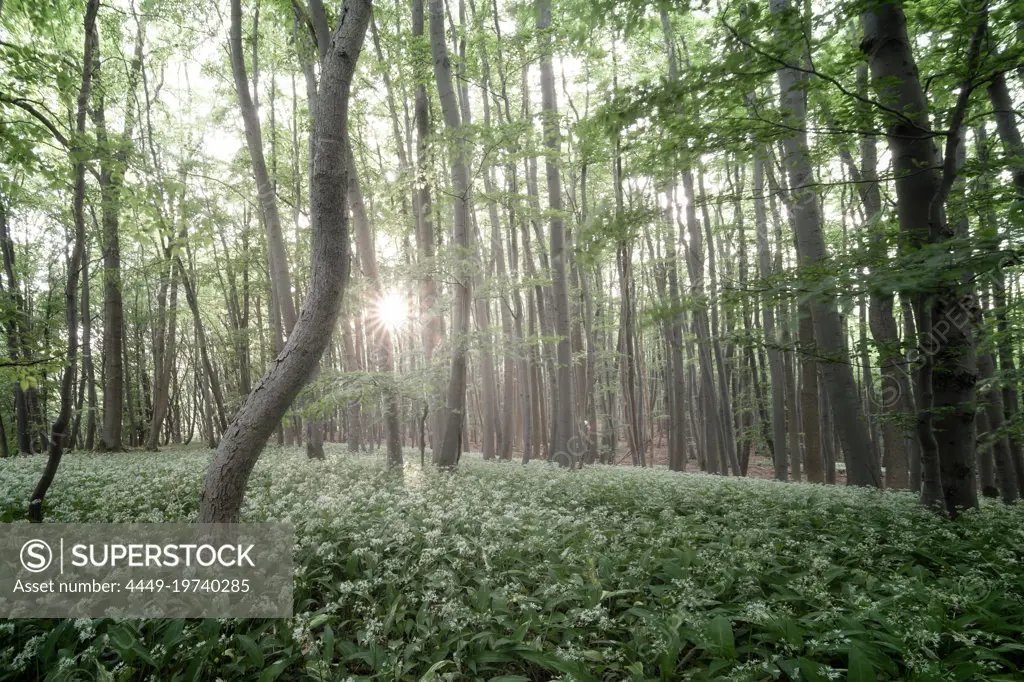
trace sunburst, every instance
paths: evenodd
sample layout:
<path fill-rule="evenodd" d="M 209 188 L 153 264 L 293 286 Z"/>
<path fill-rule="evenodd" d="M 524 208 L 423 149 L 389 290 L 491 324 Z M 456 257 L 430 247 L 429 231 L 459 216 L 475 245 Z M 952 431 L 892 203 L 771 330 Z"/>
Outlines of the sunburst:
<path fill-rule="evenodd" d="M 376 306 L 376 322 L 389 331 L 394 331 L 404 326 L 409 318 L 408 306 L 404 297 L 399 292 L 390 291 L 378 299 Z"/>

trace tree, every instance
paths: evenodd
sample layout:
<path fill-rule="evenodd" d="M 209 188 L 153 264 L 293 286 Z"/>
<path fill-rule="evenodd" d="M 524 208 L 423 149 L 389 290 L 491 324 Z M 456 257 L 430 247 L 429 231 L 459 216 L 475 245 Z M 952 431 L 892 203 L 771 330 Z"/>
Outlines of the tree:
<path fill-rule="evenodd" d="M 319 362 L 337 320 L 350 268 L 348 245 L 348 204 L 346 194 L 337 190 L 347 185 L 349 169 L 347 149 L 351 143 L 348 130 L 348 107 L 350 88 L 370 16 L 371 6 L 369 0 L 346 0 L 342 6 L 329 49 L 323 59 L 319 93 L 320 106 L 313 134 L 313 183 L 310 188 L 310 206 L 314 216 L 308 294 L 300 316 L 282 351 L 271 368 L 255 386 L 221 440 L 206 477 L 200 502 L 199 522 L 237 522 L 249 476 L 269 436 Z"/>
<path fill-rule="evenodd" d="M 824 358 L 821 367 L 847 464 L 848 482 L 853 485 L 881 486 L 881 478 L 878 463 L 872 460 L 867 421 L 857 395 L 842 323 L 832 292 L 826 291 L 821 294 L 812 296 L 809 305 L 817 347 Z M 785 152 L 784 164 L 789 174 L 789 185 L 793 194 L 794 226 L 801 265 L 810 271 L 824 263 L 828 256 L 823 235 L 818 196 L 814 189 L 814 178 L 807 151 L 808 147 L 804 123 L 806 116 L 806 96 L 802 73 L 795 67 L 785 66 L 778 70 L 779 86 L 783 112 L 797 131 L 782 141 Z M 793 13 L 787 0 L 772 0 L 771 8 L 782 26 L 792 23 Z M 794 64 L 802 61 L 802 54 L 797 53 L 789 56 Z"/>
<path fill-rule="evenodd" d="M 571 442 L 576 435 L 574 396 L 572 390 L 572 359 L 570 343 L 570 312 L 568 294 L 567 267 L 569 257 L 563 214 L 563 205 L 558 158 L 560 151 L 558 111 L 551 57 L 551 0 L 537 0 L 536 7 L 540 47 L 540 72 L 541 82 L 545 157 L 545 167 L 549 208 L 550 252 L 554 308 L 554 330 L 558 337 L 556 358 L 557 364 L 557 392 L 554 437 L 550 451 L 551 457 L 568 456 L 571 465 L 575 463 L 576 452 Z"/>
<path fill-rule="evenodd" d="M 73 383 L 78 361 L 78 286 L 84 252 L 85 231 L 86 160 L 88 152 L 81 145 L 85 133 L 94 64 L 93 56 L 97 47 L 96 20 L 99 0 L 90 0 L 86 5 L 84 23 L 84 41 L 81 86 L 78 93 L 75 126 L 76 139 L 70 151 L 74 189 L 72 211 L 74 223 L 71 257 L 67 266 L 67 276 L 64 294 L 68 341 L 60 388 L 60 408 L 51 428 L 46 465 L 29 501 L 29 519 L 35 523 L 42 522 L 44 498 L 58 470 L 64 450 L 68 445 L 68 432 L 73 404 Z"/>
<path fill-rule="evenodd" d="M 462 448 L 466 405 L 467 355 L 471 293 L 471 276 L 466 266 L 472 245 L 469 224 L 469 201 L 470 185 L 467 167 L 468 141 L 461 127 L 461 116 L 452 81 L 451 65 L 445 40 L 443 0 L 429 0 L 429 32 L 435 79 L 445 125 L 451 139 L 450 167 L 454 206 L 452 244 L 458 250 L 454 255 L 460 265 L 455 273 L 453 315 L 451 330 L 451 366 L 446 401 L 446 413 L 440 449 L 435 455 L 435 463 L 441 467 L 452 467 L 457 464 Z"/>
<path fill-rule="evenodd" d="M 957 281 L 962 273 L 959 268 L 952 268 L 953 276 L 937 277 L 906 292 L 913 301 L 921 358 L 917 372 L 918 430 L 921 442 L 923 470 L 922 501 L 927 506 L 939 506 L 955 518 L 960 509 L 978 506 L 974 475 L 974 397 L 977 378 L 973 328 L 976 323 L 973 296 Z M 949 126 L 945 159 L 940 162 L 929 120 L 929 109 L 907 33 L 906 18 L 899 3 L 886 1 L 863 13 L 864 39 L 861 48 L 868 57 L 872 76 L 887 126 L 887 138 L 894 165 L 899 222 L 910 249 L 919 250 L 949 242 L 954 238 L 946 219 L 945 202 L 956 175 L 953 154 L 971 87 L 964 87 Z M 982 32 L 978 31 L 972 41 L 970 65 L 976 60 Z"/>

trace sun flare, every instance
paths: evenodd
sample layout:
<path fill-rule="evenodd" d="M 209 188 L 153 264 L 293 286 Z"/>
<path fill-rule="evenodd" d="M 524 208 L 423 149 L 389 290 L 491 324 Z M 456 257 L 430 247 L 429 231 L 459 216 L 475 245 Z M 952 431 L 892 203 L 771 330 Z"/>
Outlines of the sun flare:
<path fill-rule="evenodd" d="M 398 292 L 392 291 L 384 295 L 377 303 L 377 315 L 379 323 L 386 328 L 390 330 L 394 330 L 403 326 L 408 319 L 408 308 L 405 300 Z"/>

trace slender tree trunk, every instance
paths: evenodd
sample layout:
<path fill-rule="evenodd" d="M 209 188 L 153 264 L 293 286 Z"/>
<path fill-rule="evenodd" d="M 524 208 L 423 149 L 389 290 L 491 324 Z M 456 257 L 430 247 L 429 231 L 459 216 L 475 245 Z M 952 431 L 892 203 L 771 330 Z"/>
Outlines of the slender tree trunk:
<path fill-rule="evenodd" d="M 785 379 L 783 364 L 775 322 L 775 303 L 766 299 L 762 304 L 762 315 L 770 378 L 772 411 L 772 435 L 775 475 L 778 480 L 788 480 L 789 455 L 786 438 Z M 759 155 L 755 158 L 754 173 L 755 216 L 758 244 L 758 256 L 760 276 L 764 281 L 773 274 L 772 260 L 768 236 L 768 224 L 765 198 L 764 161 Z"/>
<path fill-rule="evenodd" d="M 433 366 L 434 355 L 441 341 L 442 333 L 438 284 L 433 273 L 435 266 L 435 240 L 430 179 L 430 146 L 429 103 L 426 91 L 427 73 L 418 73 L 414 97 L 414 114 L 416 133 L 416 185 L 418 189 L 414 191 L 414 210 L 417 225 L 416 234 L 417 247 L 425 274 L 420 278 L 419 293 L 420 316 L 422 320 L 421 337 L 425 361 L 429 369 Z M 437 395 L 439 391 L 431 384 L 427 398 L 432 447 L 435 458 L 439 455 L 445 423 L 445 411 Z M 415 42 L 423 41 L 425 27 L 424 0 L 412 0 L 412 35 Z M 430 49 L 428 42 L 423 49 Z"/>
<path fill-rule="evenodd" d="M 93 112 L 101 158 L 100 171 L 104 302 L 103 309 L 103 421 L 99 444 L 100 451 L 118 451 L 122 449 L 122 433 L 124 398 L 123 393 L 124 382 L 122 356 L 124 320 L 121 277 L 120 228 L 121 193 L 124 182 L 128 148 L 130 144 L 136 119 L 136 107 L 132 104 L 142 64 L 143 51 L 144 23 L 139 20 L 134 56 L 128 79 L 126 112 L 123 133 L 109 142 L 104 113 L 104 93 L 101 81 L 101 71 L 98 45 L 95 58 L 94 76 L 99 87 L 97 102 Z M 106 150 L 112 145 L 114 152 Z"/>
<path fill-rule="evenodd" d="M 800 363 L 800 408 L 802 429 L 806 459 L 806 477 L 809 482 L 818 483 L 825 482 L 824 462 L 820 429 L 818 385 L 818 367 L 813 348 L 814 344 L 813 325 L 809 307 L 801 304 L 798 308 L 799 319 Z"/>
<path fill-rule="evenodd" d="M 86 191 L 85 171 L 86 151 L 80 147 L 80 141 L 84 138 L 92 78 L 93 54 L 97 44 L 96 21 L 99 0 L 87 0 L 84 23 L 83 75 L 78 96 L 75 131 L 76 141 L 70 151 L 74 182 L 72 213 L 74 221 L 74 236 L 65 289 L 65 310 L 67 326 L 68 343 L 60 390 L 60 410 L 51 428 L 46 465 L 30 499 L 28 510 L 29 520 L 34 523 L 42 522 L 44 498 L 57 472 L 62 456 L 73 405 L 72 387 L 78 360 L 78 286 L 85 244 L 85 221 L 84 206 Z"/>
<path fill-rule="evenodd" d="M 811 297 L 809 303 L 817 348 L 824 357 L 822 369 L 846 460 L 848 484 L 860 486 L 881 486 L 881 476 L 877 462 L 873 461 L 867 422 L 857 395 L 842 323 L 833 293 Z M 796 68 L 780 68 L 778 74 L 783 108 L 798 131 L 783 140 L 786 166 L 795 210 L 794 221 L 801 265 L 813 269 L 828 258 L 823 232 L 817 192 L 813 189 L 814 179 L 808 154 L 807 135 L 803 127 L 806 115 L 804 79 Z M 789 0 L 772 0 L 771 9 L 777 15 L 788 14 Z M 802 60 L 798 52 L 797 61 Z"/>
<path fill-rule="evenodd" d="M 83 246 L 81 300 L 82 358 L 82 369 L 79 381 L 77 408 L 70 443 L 73 448 L 90 450 L 94 447 L 95 425 L 95 416 L 93 410 L 95 399 L 95 390 L 92 384 L 93 378 L 91 334 L 92 336 L 89 260 L 88 240 Z M 87 434 L 84 444 L 81 439 L 80 429 L 83 413 L 85 413 L 87 426 Z M 85 402 L 91 397 L 90 403 Z"/>
<path fill-rule="evenodd" d="M 575 408 L 572 389 L 572 359 L 570 335 L 570 309 L 568 295 L 567 267 L 569 258 L 563 214 L 563 205 L 559 164 L 560 145 L 557 101 L 552 63 L 551 28 L 551 0 L 537 0 L 535 5 L 537 14 L 536 26 L 540 36 L 540 62 L 544 140 L 546 149 L 545 162 L 550 219 L 550 246 L 551 272 L 553 282 L 554 330 L 558 338 L 556 349 L 558 395 L 555 407 L 555 436 L 550 449 L 556 458 L 562 452 L 568 457 L 570 466 L 574 466 L 578 448 L 571 441 L 575 436 Z"/>
<path fill-rule="evenodd" d="M 346 195 L 337 188 L 347 187 L 349 167 L 347 160 L 349 91 L 371 11 L 370 3 L 365 0 L 346 0 L 342 6 L 329 51 L 323 60 L 319 98 L 320 106 L 314 129 L 314 181 L 310 190 L 313 231 L 311 250 L 311 276 L 306 303 L 284 349 L 269 372 L 259 381 L 223 437 L 207 473 L 198 516 L 200 522 L 237 522 L 249 476 L 268 438 L 300 390 L 315 370 L 337 321 L 341 300 L 349 276 L 348 211 Z"/>
<path fill-rule="evenodd" d="M 988 86 L 989 99 L 993 109 L 998 134 L 1004 148 L 1004 152 L 1010 163 L 1011 174 L 1018 196 L 1024 199 L 1024 143 L 1016 123 L 1016 116 L 1012 98 L 1009 92 L 1004 73 L 998 72 L 992 76 Z"/>
<path fill-rule="evenodd" d="M 154 353 L 154 386 L 153 409 L 146 446 L 149 451 L 156 451 L 159 445 L 160 435 L 169 406 L 170 396 L 170 385 L 175 360 L 178 284 L 178 272 L 174 267 L 174 261 L 171 255 L 173 246 L 168 245 L 165 249 L 166 263 L 163 268 L 160 298 L 157 308 L 161 311 L 156 322 L 158 326 L 156 346 Z M 163 300 L 168 301 L 165 307 Z"/>
<path fill-rule="evenodd" d="M 14 306 L 14 314 L 5 322 L 8 356 L 15 364 L 20 359 L 31 360 L 31 350 L 24 342 L 26 322 L 25 304 L 15 272 L 15 260 L 14 245 L 10 235 L 7 210 L 3 196 L 0 194 L 0 249 L 2 249 L 4 272 L 6 276 L 8 291 Z M 16 380 L 13 387 L 15 408 L 16 436 L 19 454 L 32 454 L 32 433 L 28 394 Z"/>
<path fill-rule="evenodd" d="M 992 353 L 981 353 L 978 357 L 979 378 L 989 383 L 984 407 L 984 411 L 980 413 L 985 415 L 989 433 L 990 445 L 990 456 L 994 458 L 996 483 L 999 496 L 1004 503 L 1011 504 L 1018 499 L 1018 487 L 1016 473 L 1007 436 L 1004 430 L 1004 408 L 1001 390 L 995 382 L 995 360 Z"/>
<path fill-rule="evenodd" d="M 436 82 L 445 125 L 452 137 L 451 162 L 451 179 L 454 195 L 454 209 L 452 245 L 463 250 L 458 259 L 463 262 L 472 246 L 468 212 L 470 186 L 466 158 L 469 142 L 461 128 L 461 117 L 455 91 L 452 83 L 451 66 L 445 41 L 444 16 L 442 0 L 429 0 L 430 43 Z M 435 463 L 441 467 L 452 467 L 457 464 L 462 448 L 466 406 L 467 354 L 471 293 L 471 282 L 468 267 L 455 267 L 453 318 L 451 333 L 452 356 L 450 377 L 447 391 L 445 425 L 440 450 L 435 457 Z"/>
<path fill-rule="evenodd" d="M 384 418 L 387 435 L 387 466 L 400 468 L 404 463 L 399 428 L 399 403 L 393 375 L 394 368 L 392 331 L 378 320 L 373 323 L 372 333 L 378 369 L 382 376 L 382 388 L 384 404 Z M 363 274 L 369 282 L 372 292 L 371 309 L 379 306 L 385 295 L 381 278 L 377 266 L 377 259 L 361 187 L 356 170 L 355 160 L 350 148 L 348 161 L 350 165 L 348 193 L 349 203 L 351 207 L 358 254 L 361 262 Z"/>
<path fill-rule="evenodd" d="M 262 132 L 257 108 L 250 92 L 242 41 L 242 31 L 241 0 L 231 0 L 230 10 L 231 18 L 229 34 L 230 58 L 235 87 L 243 120 L 246 140 L 268 238 L 268 254 L 272 287 L 278 303 L 286 331 L 289 335 L 296 322 L 296 315 L 293 301 L 286 253 L 275 191 L 268 172 L 264 155 Z"/>

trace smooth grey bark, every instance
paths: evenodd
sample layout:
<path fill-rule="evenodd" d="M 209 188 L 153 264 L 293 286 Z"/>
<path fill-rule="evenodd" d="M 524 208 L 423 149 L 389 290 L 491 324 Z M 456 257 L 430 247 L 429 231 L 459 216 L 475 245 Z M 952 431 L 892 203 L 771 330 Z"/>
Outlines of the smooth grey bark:
<path fill-rule="evenodd" d="M 551 26 L 551 0 L 536 0 L 536 27 L 540 35 L 540 68 L 542 99 L 542 125 L 544 133 L 546 183 L 548 196 L 550 243 L 549 255 L 551 262 L 554 331 L 558 338 L 556 347 L 557 379 L 557 398 L 553 414 L 555 426 L 551 451 L 556 458 L 560 452 L 568 456 L 570 466 L 574 465 L 577 454 L 573 439 L 577 440 L 572 381 L 571 325 L 567 275 L 568 257 L 559 166 L 560 143 L 557 99 L 552 65 Z"/>
<path fill-rule="evenodd" d="M 77 407 L 69 443 L 71 448 L 92 450 L 95 443 L 96 421 L 96 400 L 92 352 L 91 288 L 90 284 L 88 240 L 83 247 L 82 271 L 81 278 L 81 309 L 80 313 L 82 334 L 82 370 L 79 378 Z M 80 430 L 83 413 L 86 417 L 86 436 L 83 443 Z"/>
<path fill-rule="evenodd" d="M 164 248 L 165 263 L 161 264 L 161 280 L 158 302 L 157 326 L 154 352 L 153 408 L 146 445 L 147 450 L 157 451 L 160 440 L 160 436 L 169 407 L 170 395 L 170 388 L 176 356 L 175 349 L 177 338 L 177 308 L 179 273 L 174 266 L 173 239 Z"/>
<path fill-rule="evenodd" d="M 501 383 L 503 410 L 498 407 L 498 381 L 495 373 L 493 353 L 493 341 L 489 321 L 490 311 L 488 298 L 477 295 L 477 324 L 487 318 L 488 324 L 482 328 L 484 343 L 482 350 L 482 369 L 484 413 L 483 454 L 487 459 L 489 443 L 493 443 L 492 455 L 504 459 L 511 459 L 512 433 L 514 429 L 515 381 L 516 365 L 514 359 L 515 349 L 505 348 L 503 354 L 503 369 Z M 498 294 L 497 298 L 503 343 L 507 344 L 513 337 L 513 326 L 509 306 L 505 298 L 505 292 L 508 280 L 506 271 L 503 239 L 501 234 L 493 164 L 487 164 L 481 171 L 484 183 L 490 229 L 490 265 L 486 270 L 486 276 L 493 276 L 492 266 L 497 273 Z M 485 47 L 481 42 L 480 59 L 482 73 L 481 90 L 484 130 L 492 131 L 490 100 L 490 65 Z M 483 240 L 477 235 L 477 260 L 481 260 L 479 243 Z M 471 0 L 470 7 L 475 21 L 475 7 Z M 488 420 L 493 435 L 488 435 Z M 481 268 L 482 277 L 485 270 Z"/>
<path fill-rule="evenodd" d="M 790 301 L 784 301 L 780 307 L 779 326 L 781 330 L 780 343 L 786 349 L 783 353 L 783 366 L 784 370 L 786 410 L 788 425 L 788 450 L 790 454 L 788 473 L 792 481 L 801 482 L 803 473 L 803 454 L 801 449 L 800 404 L 798 395 L 797 364 L 798 345 L 793 337 L 793 321 L 796 317 L 792 314 Z"/>
<path fill-rule="evenodd" d="M 180 257 L 174 256 L 178 274 L 184 286 L 187 301 L 192 315 L 196 341 L 198 346 L 205 376 L 212 394 L 212 407 L 216 408 L 217 426 L 222 434 L 227 428 L 227 420 L 223 394 L 214 364 L 211 359 L 205 331 L 200 312 L 197 294 L 192 281 Z"/>
<path fill-rule="evenodd" d="M 688 168 L 682 172 L 684 195 L 686 201 L 685 222 L 689 239 L 682 242 L 686 244 L 685 253 L 691 293 L 694 303 L 692 314 L 693 332 L 696 338 L 699 363 L 700 398 L 704 407 L 705 425 L 708 432 L 705 442 L 708 470 L 712 473 L 727 472 L 727 455 L 724 451 L 725 439 L 719 402 L 716 393 L 714 377 L 714 366 L 705 290 L 704 267 L 705 258 L 703 233 L 697 216 L 693 174 Z"/>
<path fill-rule="evenodd" d="M 542 280 L 550 277 L 550 264 L 540 224 L 541 209 L 538 185 L 538 174 L 536 156 L 524 155 L 525 181 L 531 218 L 522 225 L 522 231 L 527 277 L 535 282 L 533 289 L 534 307 L 537 315 L 536 328 L 544 339 L 554 338 L 553 304 L 551 286 L 542 284 Z M 536 448 L 538 452 L 542 451 L 545 459 L 550 458 L 552 450 L 554 419 L 548 420 L 549 414 L 547 408 L 557 393 L 557 375 L 554 343 L 541 341 L 533 345 L 534 353 L 539 353 L 540 361 L 534 367 L 536 419 L 534 419 Z M 521 70 L 521 85 L 523 117 L 525 121 L 532 121 L 530 90 L 528 83 L 529 64 L 525 63 Z M 536 239 L 538 250 L 539 269 L 535 266 L 531 244 L 531 239 Z M 548 382 L 546 392 L 544 384 L 545 374 Z M 533 238 L 529 232 L 529 226 L 533 231 Z M 537 338 L 532 331 L 529 337 Z"/>
<path fill-rule="evenodd" d="M 989 99 L 992 106 L 998 134 L 1004 148 L 1004 152 L 1010 163 L 1010 169 L 1016 191 L 1020 197 L 1024 200 L 1024 146 L 1019 129 L 1016 123 L 1016 115 L 1013 105 L 1013 101 L 1009 92 L 1004 73 L 998 72 L 992 76 L 988 86 Z"/>
<path fill-rule="evenodd" d="M 911 291 L 921 348 L 916 395 L 919 411 L 918 428 L 922 449 L 923 478 L 922 503 L 933 508 L 943 507 L 954 518 L 960 509 L 977 507 L 974 465 L 974 402 L 977 373 L 973 328 L 976 324 L 972 295 L 950 278 L 943 277 Z M 949 127 L 946 158 L 940 164 L 928 118 L 928 102 L 920 81 L 907 33 L 906 18 L 898 2 L 881 2 L 863 13 L 864 40 L 860 48 L 868 56 L 871 73 L 885 117 L 888 141 L 894 167 L 899 222 L 912 250 L 949 240 L 952 236 L 945 214 L 945 201 L 955 176 L 955 151 L 970 87 L 962 87 Z M 976 59 L 982 33 L 977 31 L 972 41 L 970 62 Z"/>
<path fill-rule="evenodd" d="M 1016 368 L 1006 315 L 1007 307 L 1005 281 L 1001 274 L 993 288 L 998 337 L 997 345 L 1000 370 L 1004 376 L 1012 377 L 1003 384 L 1002 395 L 1005 421 L 1012 423 L 1016 421 L 1019 411 L 1019 398 L 1016 383 L 1012 378 L 1016 376 Z M 1010 436 L 1010 452 L 1017 483 L 1019 497 L 1024 497 L 1024 458 L 1021 440 L 1015 429 Z"/>
<path fill-rule="evenodd" d="M 703 168 L 699 168 L 697 177 L 702 215 L 707 243 L 708 307 L 710 311 L 710 333 L 717 383 L 717 396 L 720 409 L 720 417 L 722 441 L 723 473 L 731 471 L 734 476 L 741 476 L 733 421 L 734 411 L 727 368 L 724 358 L 721 341 L 717 295 L 718 283 L 716 248 L 705 188 Z"/>
<path fill-rule="evenodd" d="M 416 240 L 421 266 L 425 266 L 419 284 L 420 316 L 423 321 L 421 329 L 421 342 L 427 367 L 432 367 L 435 353 L 441 341 L 442 335 L 438 283 L 433 273 L 435 253 L 435 238 L 432 211 L 432 200 L 429 176 L 431 150 L 430 145 L 429 104 L 425 84 L 427 76 L 417 64 L 417 81 L 414 96 L 414 118 L 416 133 L 416 188 L 413 193 L 413 206 L 416 219 Z M 432 448 L 436 457 L 440 450 L 445 422 L 444 410 L 432 386 L 427 400 Z M 417 42 L 422 41 L 425 29 L 424 0 L 413 0 L 411 29 L 413 40 Z"/>
<path fill-rule="evenodd" d="M 452 350 L 450 375 L 446 398 L 446 411 L 441 446 L 435 457 L 435 463 L 441 467 L 452 467 L 457 464 L 462 448 L 466 405 L 467 356 L 471 293 L 471 276 L 464 265 L 472 247 L 468 212 L 470 185 L 467 166 L 468 141 L 461 127 L 461 116 L 452 81 L 451 66 L 445 41 L 444 12 L 442 0 L 429 0 L 429 32 L 434 74 L 445 125 L 452 139 L 450 172 L 454 196 L 452 246 L 462 252 L 456 254 L 463 267 L 455 268 L 453 315 L 451 334 L 451 346 Z"/>
<path fill-rule="evenodd" d="M 346 422 L 346 440 L 348 452 L 358 453 L 362 447 L 362 438 L 361 409 L 359 401 L 353 400 L 347 405 Z M 355 349 L 354 332 L 349 319 L 342 319 L 341 330 L 343 349 L 343 364 L 345 372 L 357 372 L 362 369 L 360 361 Z"/>
<path fill-rule="evenodd" d="M 767 351 L 771 391 L 772 438 L 776 479 L 788 480 L 788 460 L 789 456 L 786 438 L 785 386 L 784 370 L 775 321 L 775 306 L 773 302 L 764 302 L 762 306 L 762 323 Z M 765 199 L 765 181 L 764 160 L 759 154 L 754 161 L 754 180 L 755 220 L 758 246 L 757 251 L 760 278 L 764 281 L 774 274 L 768 234 L 768 223 Z"/>
<path fill-rule="evenodd" d="M 473 315 L 479 337 L 479 359 L 481 379 L 479 390 L 478 410 L 480 414 L 481 438 L 481 449 L 484 459 L 496 458 L 501 429 L 497 399 L 497 380 L 494 363 L 489 304 L 480 285 L 485 274 L 480 249 L 481 237 L 472 203 L 472 195 L 466 194 L 466 212 L 468 217 L 472 248 L 464 255 L 472 259 L 474 275 L 471 288 L 474 292 L 473 301 Z M 465 38 L 463 34 L 458 42 L 459 60 L 459 82 L 463 84 L 459 89 L 460 125 L 468 129 L 472 124 L 469 91 L 465 74 Z M 459 2 L 460 22 L 464 27 L 466 23 L 464 2 Z M 492 225 L 496 219 L 496 203 L 489 201 Z M 468 147 L 464 152 L 466 156 L 467 173 L 469 172 L 471 151 Z M 482 172 L 485 178 L 491 169 L 485 167 Z M 485 125 L 489 127 L 489 112 L 485 110 L 488 120 Z"/>
<path fill-rule="evenodd" d="M 278 303 L 286 333 L 290 334 L 296 321 L 296 315 L 292 294 L 286 253 L 275 191 L 265 161 L 261 126 L 257 109 L 250 93 L 242 42 L 242 31 L 241 0 L 231 0 L 230 9 L 231 20 L 229 34 L 230 58 L 235 87 L 243 120 L 245 135 L 268 239 L 268 254 L 272 287 Z"/>
<path fill-rule="evenodd" d="M 97 47 L 96 24 L 99 0 L 88 0 L 85 11 L 84 24 L 83 73 L 77 100 L 75 127 L 76 138 L 69 152 L 72 163 L 73 189 L 72 213 L 74 222 L 73 243 L 67 274 L 64 298 L 68 340 L 65 361 L 60 387 L 60 409 L 51 429 L 46 464 L 29 501 L 28 514 L 30 522 L 42 523 L 44 498 L 56 475 L 63 453 L 74 400 L 72 389 L 77 366 L 79 346 L 78 329 L 78 285 L 84 253 L 85 236 L 86 152 L 80 145 L 84 137 L 92 83 L 93 55 Z"/>
<path fill-rule="evenodd" d="M 911 487 L 910 464 L 917 433 L 900 426 L 901 418 L 911 415 L 914 411 L 908 376 L 905 369 L 898 329 L 894 314 L 894 293 L 876 285 L 869 285 L 868 321 L 872 339 L 878 353 L 880 378 L 877 386 L 867 385 L 869 399 L 875 402 L 885 416 L 881 428 L 886 463 L 885 484 L 887 488 L 904 489 Z M 878 224 L 882 218 L 882 201 L 877 172 L 877 136 L 871 134 L 860 137 L 860 168 L 855 162 L 851 153 L 844 147 L 840 147 L 840 155 L 848 168 L 862 205 L 867 228 L 870 232 L 867 238 L 868 248 L 873 262 L 870 273 L 877 274 L 884 269 L 887 256 L 884 236 Z M 858 90 L 862 96 L 868 96 L 868 72 L 865 64 L 857 73 Z M 864 105 L 860 114 L 866 118 L 864 125 L 869 128 L 875 112 L 868 105 Z"/>
<path fill-rule="evenodd" d="M 878 464 L 873 458 L 867 423 L 857 392 L 842 322 L 833 294 L 810 296 L 809 302 L 816 345 L 822 356 L 821 369 L 834 413 L 836 426 L 846 461 L 848 485 L 881 487 L 881 475 Z M 828 255 L 823 233 L 818 197 L 808 151 L 807 134 L 803 124 L 806 119 L 806 94 L 803 75 L 795 68 L 784 67 L 778 70 L 781 104 L 786 117 L 797 130 L 783 140 L 785 155 L 784 161 L 789 177 L 789 188 L 792 193 L 797 243 L 801 265 L 812 271 L 827 260 Z M 783 24 L 790 10 L 788 0 L 771 0 L 771 10 Z"/>
<path fill-rule="evenodd" d="M 1001 391 L 1005 421 L 1012 423 L 1016 421 L 1019 410 L 1019 397 L 1015 378 L 1017 372 L 1012 338 L 1007 319 L 1008 302 L 1005 277 L 1001 269 L 997 269 L 993 276 L 992 288 L 996 326 L 996 345 L 1000 371 L 1004 379 Z M 978 161 L 982 168 L 982 174 L 978 179 L 980 191 L 984 194 L 991 190 L 988 178 L 990 152 L 984 124 L 975 127 L 975 139 Z M 1018 488 L 1018 495 L 1024 496 L 1024 456 L 1020 437 L 1014 428 L 1009 435 L 1009 448 Z M 996 218 L 992 210 L 982 211 L 981 217 L 986 229 L 995 229 Z M 1012 136 L 1009 140 L 1003 139 L 1004 148 L 1008 150 L 1014 145 Z M 1024 200 L 1024 182 L 1018 186 L 1018 196 Z M 1018 160 L 1024 163 L 1024 149 L 1020 149 Z M 1015 123 L 1009 132 L 1018 134 Z"/>
<path fill-rule="evenodd" d="M 819 414 L 818 377 L 819 366 L 813 349 L 814 341 L 813 324 L 809 306 L 805 305 L 798 306 L 798 335 L 801 348 L 799 393 L 800 399 L 801 429 L 804 438 L 806 477 L 809 482 L 820 483 L 825 482 L 825 477 Z"/>
<path fill-rule="evenodd" d="M 124 401 L 123 389 L 124 385 L 122 354 L 124 319 L 122 293 L 120 243 L 120 219 L 121 197 L 128 153 L 136 120 L 136 108 L 132 103 L 141 70 L 143 54 L 144 23 L 137 18 L 138 23 L 134 56 L 128 77 L 124 127 L 122 134 L 110 139 L 105 121 L 104 90 L 102 86 L 99 46 L 93 56 L 96 61 L 94 75 L 99 91 L 93 113 L 96 128 L 97 144 L 100 150 L 100 186 L 101 194 L 103 282 L 104 301 L 103 306 L 103 419 L 98 446 L 101 451 L 118 451 L 122 449 L 122 432 Z"/>
<path fill-rule="evenodd" d="M 509 301 L 500 300 L 503 333 L 511 348 L 505 351 L 504 440 L 499 447 L 499 456 L 509 460 L 521 425 L 525 459 L 529 461 L 532 433 L 532 405 L 530 399 L 530 370 L 523 342 L 523 304 L 519 286 L 519 254 L 516 223 L 522 218 L 517 211 L 519 186 L 518 167 L 514 160 L 505 166 L 507 197 L 505 204 L 509 242 L 507 272 L 504 263 L 504 240 L 492 218 L 492 244 L 499 278 L 505 283 Z M 492 0 L 491 7 L 494 30 L 498 40 L 496 44 L 496 64 L 500 94 L 494 94 L 498 122 L 513 125 L 508 94 L 507 73 L 502 47 L 500 18 L 496 0 Z M 482 64 L 484 72 L 484 105 L 485 125 L 489 125 L 490 107 L 487 102 L 488 85 L 491 81 L 486 49 L 482 46 Z M 485 189 L 489 194 L 496 190 L 493 165 L 485 179 Z M 513 155 L 519 150 L 519 144 L 517 140 L 513 144 Z M 514 416 L 517 410 L 520 415 L 517 421 Z"/>
<path fill-rule="evenodd" d="M 978 366 L 980 378 L 990 382 L 985 393 L 979 397 L 985 399 L 984 412 L 988 426 L 991 454 L 994 460 L 996 485 L 1000 499 L 1007 504 L 1011 504 L 1018 499 L 1018 488 L 1016 474 L 1008 439 L 1004 429 L 1004 409 L 1002 393 L 997 383 L 993 381 L 995 374 L 995 360 L 992 353 L 986 352 L 978 355 Z"/>
<path fill-rule="evenodd" d="M 370 16 L 371 6 L 367 0 L 346 0 L 341 8 L 329 51 L 323 60 L 319 95 L 320 107 L 313 133 L 313 181 L 310 191 L 310 205 L 313 221 L 309 283 L 307 299 L 286 345 L 270 369 L 256 385 L 224 435 L 212 460 L 204 484 L 198 519 L 206 523 L 238 521 L 249 476 L 268 438 L 318 364 L 336 323 L 350 270 L 347 195 L 337 189 L 348 185 L 348 107 L 350 87 Z"/>
<path fill-rule="evenodd" d="M 26 343 L 26 322 L 25 304 L 15 269 L 15 259 L 14 244 L 10 234 L 10 227 L 4 197 L 0 194 L 0 248 L 2 252 L 4 273 L 7 281 L 7 288 L 15 313 L 7 318 L 5 325 L 8 356 L 13 363 L 32 360 L 31 346 Z M 32 425 L 30 405 L 32 401 L 32 393 L 35 389 L 23 390 L 20 382 L 15 381 L 13 387 L 15 410 L 16 436 L 19 454 L 32 454 Z"/>

